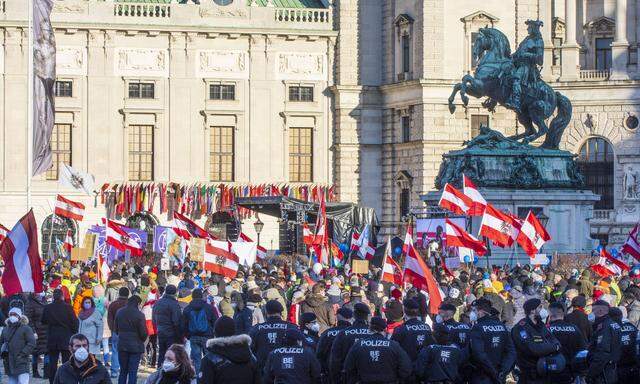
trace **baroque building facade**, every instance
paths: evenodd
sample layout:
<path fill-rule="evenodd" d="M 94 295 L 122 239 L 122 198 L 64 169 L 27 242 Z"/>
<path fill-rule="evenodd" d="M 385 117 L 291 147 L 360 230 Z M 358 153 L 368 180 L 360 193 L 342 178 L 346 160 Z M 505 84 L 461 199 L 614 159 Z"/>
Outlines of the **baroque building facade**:
<path fill-rule="evenodd" d="M 640 217 L 638 196 L 640 163 L 638 120 L 640 116 L 640 70 L 638 66 L 638 43 L 640 39 L 640 0 L 492 0 L 485 1 L 445 0 L 338 0 L 335 5 L 336 27 L 340 33 L 336 59 L 335 112 L 335 180 L 341 198 L 372 206 L 378 210 L 384 232 L 401 233 L 402 219 L 411 209 L 422 207 L 421 195 L 433 189 L 443 153 L 459 148 L 477 133 L 480 125 L 485 124 L 506 134 L 522 131 L 513 113 L 500 107 L 492 114 L 481 108 L 481 100 L 472 98 L 468 108 L 462 108 L 459 100 L 455 114 L 449 114 L 447 103 L 452 87 L 464 75 L 473 71 L 474 62 L 470 51 L 478 29 L 487 26 L 496 27 L 507 35 L 513 52 L 527 34 L 526 19 L 543 20 L 544 58 L 542 76 L 553 88 L 569 97 L 573 104 L 573 117 L 563 136 L 561 147 L 575 154 L 586 179 L 587 187 L 602 196 L 590 218 L 591 237 L 615 245 L 621 244 Z M 563 238 L 554 244 L 562 250 Z"/>

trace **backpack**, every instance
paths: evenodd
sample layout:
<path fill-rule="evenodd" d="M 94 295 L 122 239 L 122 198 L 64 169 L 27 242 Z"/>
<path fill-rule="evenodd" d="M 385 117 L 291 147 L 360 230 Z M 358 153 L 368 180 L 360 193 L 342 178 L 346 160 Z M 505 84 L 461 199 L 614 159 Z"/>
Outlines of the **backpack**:
<path fill-rule="evenodd" d="M 204 308 L 198 310 L 193 310 L 189 312 L 189 317 L 188 330 L 191 335 L 198 334 L 203 334 L 207 332 L 209 328 L 208 320 Z"/>

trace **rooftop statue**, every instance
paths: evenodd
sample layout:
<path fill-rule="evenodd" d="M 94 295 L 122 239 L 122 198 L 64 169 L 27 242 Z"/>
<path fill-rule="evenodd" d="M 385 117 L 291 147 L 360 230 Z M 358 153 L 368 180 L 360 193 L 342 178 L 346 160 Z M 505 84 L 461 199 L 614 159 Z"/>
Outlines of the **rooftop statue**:
<path fill-rule="evenodd" d="M 517 50 L 512 55 L 508 40 L 504 34 L 495 28 L 481 28 L 473 46 L 472 53 L 477 63 L 474 76 L 468 74 L 463 77 L 461 82 L 455 85 L 452 93 L 448 100 L 450 112 L 454 112 L 456 107 L 453 103 L 458 92 L 464 105 L 467 106 L 469 99 L 467 94 L 477 98 L 488 97 L 481 105 L 492 112 L 498 104 L 515 112 L 520 123 L 525 127 L 525 131 L 507 139 L 514 140 L 521 140 L 525 145 L 545 135 L 545 139 L 541 147 L 548 149 L 558 149 L 562 134 L 570 121 L 572 113 L 572 105 L 568 98 L 553 89 L 541 79 L 540 72 L 543 62 L 543 41 L 540 31 L 542 20 L 527 20 L 528 35 L 520 44 Z M 557 108 L 557 113 L 548 127 L 545 121 Z"/>

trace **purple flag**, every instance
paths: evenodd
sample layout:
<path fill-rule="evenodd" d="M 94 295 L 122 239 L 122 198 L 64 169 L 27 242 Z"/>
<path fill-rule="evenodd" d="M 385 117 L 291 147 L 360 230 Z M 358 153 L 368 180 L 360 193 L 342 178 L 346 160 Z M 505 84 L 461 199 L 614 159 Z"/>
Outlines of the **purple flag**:
<path fill-rule="evenodd" d="M 174 230 L 170 227 L 163 226 L 157 225 L 154 230 L 153 247 L 153 252 L 164 254 L 166 250 L 167 246 L 167 231 Z"/>
<path fill-rule="evenodd" d="M 97 237 L 97 244 L 96 251 L 110 264 L 116 260 L 123 259 L 125 254 L 114 247 L 106 243 L 106 231 L 104 226 L 93 225 L 87 232 L 95 233 Z M 124 231 L 133 239 L 140 242 L 140 243 L 144 248 L 147 243 L 147 233 L 143 230 L 136 229 L 125 227 L 123 227 Z"/>

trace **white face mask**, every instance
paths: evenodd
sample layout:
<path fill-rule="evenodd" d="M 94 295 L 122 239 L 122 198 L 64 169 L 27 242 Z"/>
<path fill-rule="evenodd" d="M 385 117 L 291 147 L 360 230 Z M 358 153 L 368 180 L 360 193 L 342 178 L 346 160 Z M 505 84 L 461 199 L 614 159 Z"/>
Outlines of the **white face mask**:
<path fill-rule="evenodd" d="M 594 322 L 596 319 L 596 317 L 594 313 L 593 312 L 588 314 L 588 318 L 589 322 Z"/>
<path fill-rule="evenodd" d="M 443 323 L 444 319 L 443 318 L 440 314 L 437 314 L 435 318 L 436 323 L 441 324 L 439 323 Z"/>
<path fill-rule="evenodd" d="M 548 310 L 544 308 L 542 308 L 539 313 L 540 316 L 543 322 L 547 322 L 546 321 L 549 315 Z"/>
<path fill-rule="evenodd" d="M 13 316 L 13 315 L 9 317 L 9 321 L 12 323 L 16 323 L 20 320 L 19 319 L 17 316 Z"/>
<path fill-rule="evenodd" d="M 168 372 L 172 372 L 177 370 L 178 368 L 178 367 L 175 363 L 171 361 L 165 360 L 162 365 L 162 367 L 163 371 Z"/>
<path fill-rule="evenodd" d="M 478 315 L 476 311 L 472 311 L 471 313 L 470 311 L 469 318 L 472 323 L 473 323 L 477 322 L 478 318 Z"/>
<path fill-rule="evenodd" d="M 320 327 L 318 323 L 313 323 L 308 326 L 308 328 L 313 332 L 318 333 L 320 329 Z"/>
<path fill-rule="evenodd" d="M 89 354 L 86 348 L 82 347 L 79 347 L 74 353 L 74 358 L 79 362 L 83 362 L 88 358 Z"/>

